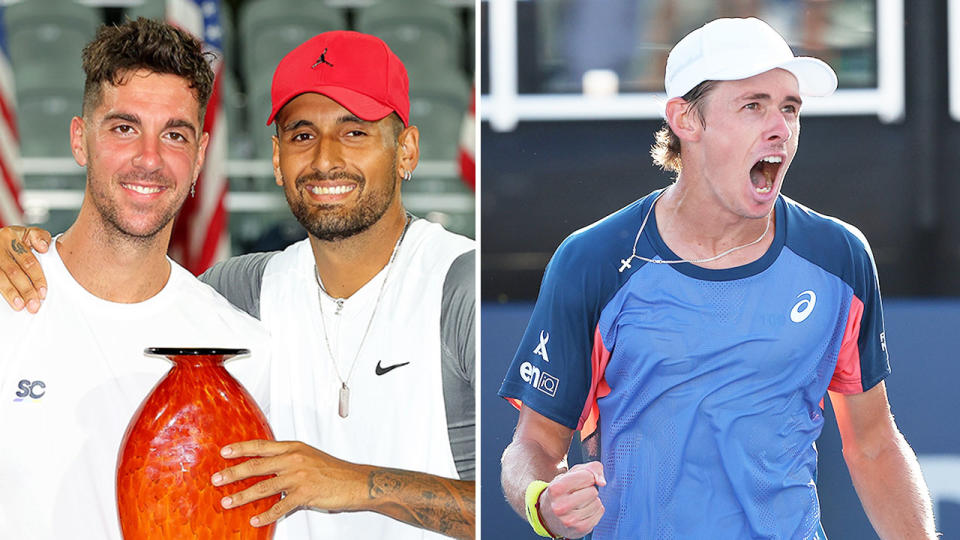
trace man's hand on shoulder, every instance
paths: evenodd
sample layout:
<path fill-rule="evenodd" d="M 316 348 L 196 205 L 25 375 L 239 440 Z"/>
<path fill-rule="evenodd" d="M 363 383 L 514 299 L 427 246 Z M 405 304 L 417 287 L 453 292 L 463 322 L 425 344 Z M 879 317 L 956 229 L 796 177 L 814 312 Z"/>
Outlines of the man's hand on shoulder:
<path fill-rule="evenodd" d="M 47 285 L 39 262 L 30 249 L 46 254 L 51 241 L 51 234 L 44 230 L 32 227 L 11 226 L 0 229 L 0 294 L 14 310 L 19 311 L 26 307 L 30 313 L 36 313 L 46 295 Z"/>
<path fill-rule="evenodd" d="M 576 465 L 566 472 L 556 476 L 542 493 L 539 500 L 540 515 L 548 530 L 555 535 L 571 538 L 580 538 L 591 532 L 605 512 L 596 487 L 607 485 L 603 473 L 603 467 L 600 462 L 595 461 Z"/>

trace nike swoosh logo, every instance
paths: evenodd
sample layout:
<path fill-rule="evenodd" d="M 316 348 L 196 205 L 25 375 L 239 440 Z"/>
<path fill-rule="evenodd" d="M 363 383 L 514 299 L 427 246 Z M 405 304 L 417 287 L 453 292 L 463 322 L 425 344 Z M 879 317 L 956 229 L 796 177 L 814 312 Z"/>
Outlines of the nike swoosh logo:
<path fill-rule="evenodd" d="M 385 368 L 381 366 L 380 362 L 379 360 L 376 366 L 375 371 L 377 376 L 383 375 L 397 368 L 410 364 L 410 361 L 389 366 Z"/>

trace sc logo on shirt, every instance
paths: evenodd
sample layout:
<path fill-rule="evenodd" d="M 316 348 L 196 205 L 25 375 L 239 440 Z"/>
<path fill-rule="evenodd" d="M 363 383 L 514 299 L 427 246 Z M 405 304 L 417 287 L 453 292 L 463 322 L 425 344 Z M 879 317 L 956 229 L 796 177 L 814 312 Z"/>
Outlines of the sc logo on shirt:
<path fill-rule="evenodd" d="M 39 380 L 35 381 L 31 381 L 25 379 L 18 382 L 18 389 L 15 394 L 17 398 L 13 401 L 21 401 L 25 398 L 29 397 L 33 399 L 41 399 L 45 394 L 45 383 Z"/>
<path fill-rule="evenodd" d="M 551 397 L 555 397 L 557 389 L 559 383 L 559 379 L 540 369 L 534 366 L 529 362 L 523 362 L 519 369 L 521 378 L 535 388 Z"/>

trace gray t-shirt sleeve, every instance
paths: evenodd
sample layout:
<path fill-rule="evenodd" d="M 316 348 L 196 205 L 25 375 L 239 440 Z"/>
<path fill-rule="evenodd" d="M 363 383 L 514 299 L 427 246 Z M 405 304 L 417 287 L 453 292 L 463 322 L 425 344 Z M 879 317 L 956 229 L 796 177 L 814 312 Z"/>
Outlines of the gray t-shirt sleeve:
<path fill-rule="evenodd" d="M 262 280 L 267 264 L 271 258 L 279 252 L 270 252 L 266 253 L 253 253 L 230 258 L 215 265 L 199 276 L 200 280 L 212 287 L 232 304 L 255 318 L 259 319 L 260 311 L 260 295 Z"/>
<path fill-rule="evenodd" d="M 472 250 L 461 255 L 451 264 L 444 282 L 440 317 L 442 382 L 449 436 L 452 451 L 461 480 L 475 480 L 476 443 L 475 438 L 475 267 L 476 251 Z"/>

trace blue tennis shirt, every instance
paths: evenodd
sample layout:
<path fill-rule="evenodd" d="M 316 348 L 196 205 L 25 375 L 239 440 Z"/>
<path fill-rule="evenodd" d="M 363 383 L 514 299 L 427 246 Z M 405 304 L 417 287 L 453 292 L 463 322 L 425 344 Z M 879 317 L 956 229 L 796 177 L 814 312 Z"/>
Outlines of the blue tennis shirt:
<path fill-rule="evenodd" d="M 760 259 L 740 267 L 713 271 L 689 264 L 622 263 L 631 256 L 638 228 L 659 191 L 566 238 L 549 262 L 531 319 L 499 394 L 581 433 L 602 462 L 608 484 L 599 491 L 606 511 L 592 538 L 670 539 L 817 538 L 821 533 L 816 481 L 816 440 L 823 426 L 822 403 L 827 390 L 848 394 L 867 391 L 889 374 L 876 269 L 867 242 L 857 230 L 835 219 L 820 215 L 781 195 L 776 204 L 776 232 L 771 247 Z M 648 259 L 679 260 L 661 239 L 653 212 L 635 251 Z"/>

